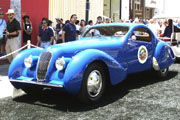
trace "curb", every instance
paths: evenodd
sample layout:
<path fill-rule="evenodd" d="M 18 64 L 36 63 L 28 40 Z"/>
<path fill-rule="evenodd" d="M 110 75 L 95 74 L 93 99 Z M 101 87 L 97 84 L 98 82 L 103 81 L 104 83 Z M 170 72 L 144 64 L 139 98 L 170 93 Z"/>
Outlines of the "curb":
<path fill-rule="evenodd" d="M 0 78 L 0 99 L 3 98 L 8 97 L 12 97 L 13 95 L 13 87 L 9 81 L 7 76 L 4 76 Z"/>
<path fill-rule="evenodd" d="M 9 62 L 7 58 L 3 59 L 0 59 L 0 65 L 3 64 L 8 64 Z"/>

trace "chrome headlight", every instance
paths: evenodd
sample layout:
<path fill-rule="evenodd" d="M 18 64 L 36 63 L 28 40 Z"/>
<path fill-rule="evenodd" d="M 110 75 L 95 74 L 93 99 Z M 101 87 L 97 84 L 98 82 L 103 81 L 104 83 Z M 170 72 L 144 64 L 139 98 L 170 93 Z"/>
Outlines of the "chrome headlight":
<path fill-rule="evenodd" d="M 30 56 L 25 58 L 24 63 L 24 65 L 28 68 L 30 68 L 31 67 L 33 62 L 32 55 L 30 55 Z"/>
<path fill-rule="evenodd" d="M 64 68 L 65 63 L 64 56 L 62 57 L 57 59 L 55 65 L 57 70 L 63 70 Z"/>

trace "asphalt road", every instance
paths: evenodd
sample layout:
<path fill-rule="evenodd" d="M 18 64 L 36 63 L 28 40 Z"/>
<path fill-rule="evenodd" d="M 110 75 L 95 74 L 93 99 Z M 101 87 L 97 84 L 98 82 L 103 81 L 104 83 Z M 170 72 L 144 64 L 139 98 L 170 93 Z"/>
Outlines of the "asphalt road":
<path fill-rule="evenodd" d="M 57 91 L 47 90 L 41 95 L 32 96 L 24 94 L 24 95 L 14 98 L 9 97 L 9 98 L 0 99 L 0 120 L 59 120 L 103 120 L 126 120 L 135 119 L 133 120 L 145 119 L 166 120 L 164 119 L 176 120 L 180 119 L 180 72 L 179 74 L 180 67 L 180 63 L 175 63 L 170 68 L 169 76 L 165 79 L 158 79 L 153 75 L 148 72 L 146 72 L 129 76 L 124 82 L 118 85 L 114 86 L 107 90 L 105 95 L 103 99 L 100 103 L 92 105 L 83 105 L 73 96 L 65 93 L 61 93 Z"/>

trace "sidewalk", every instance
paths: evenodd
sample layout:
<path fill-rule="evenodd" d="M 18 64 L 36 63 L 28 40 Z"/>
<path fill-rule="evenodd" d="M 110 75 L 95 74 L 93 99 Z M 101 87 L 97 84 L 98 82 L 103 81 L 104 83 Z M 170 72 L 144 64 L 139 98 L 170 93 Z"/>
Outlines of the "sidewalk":
<path fill-rule="evenodd" d="M 20 95 L 18 94 L 22 94 L 22 91 L 16 90 L 14 88 L 9 81 L 8 76 L 8 72 L 9 64 L 0 64 L 0 99 L 7 97 L 14 97 Z"/>
<path fill-rule="evenodd" d="M 0 64 L 0 98 L 8 97 L 13 95 L 13 87 L 10 83 L 8 79 L 8 72 L 9 64 Z"/>

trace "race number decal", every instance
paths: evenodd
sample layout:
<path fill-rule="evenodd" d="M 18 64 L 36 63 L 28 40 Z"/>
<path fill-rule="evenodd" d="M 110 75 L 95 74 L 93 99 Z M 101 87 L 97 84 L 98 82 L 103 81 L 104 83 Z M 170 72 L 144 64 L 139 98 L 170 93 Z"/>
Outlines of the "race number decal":
<path fill-rule="evenodd" d="M 148 57 L 148 52 L 146 47 L 144 46 L 140 46 L 138 52 L 138 59 L 141 64 L 144 64 L 146 61 Z"/>

